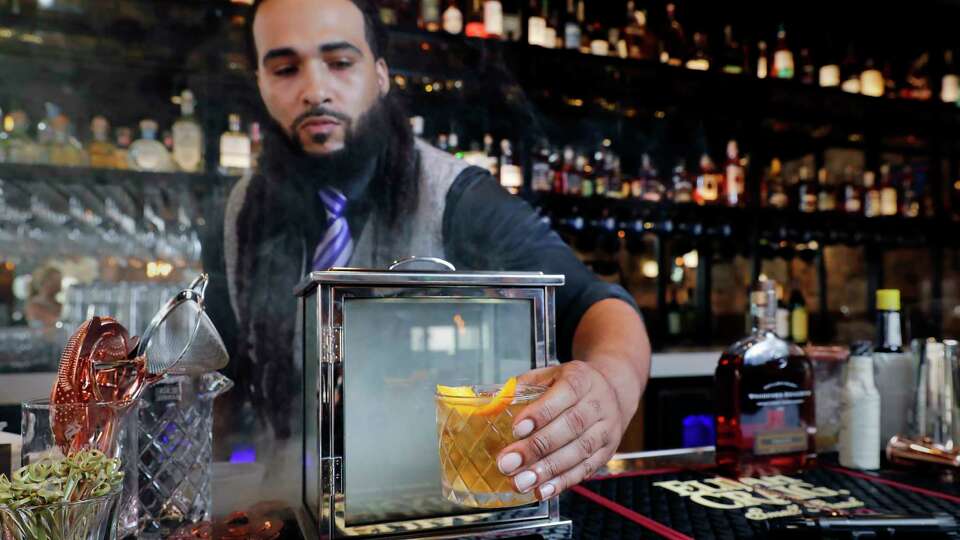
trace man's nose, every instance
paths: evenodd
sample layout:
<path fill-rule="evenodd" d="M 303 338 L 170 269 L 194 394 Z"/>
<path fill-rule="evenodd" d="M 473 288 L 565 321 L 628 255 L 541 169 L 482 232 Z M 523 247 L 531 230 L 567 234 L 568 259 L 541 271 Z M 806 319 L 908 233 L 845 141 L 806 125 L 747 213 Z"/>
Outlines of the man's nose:
<path fill-rule="evenodd" d="M 312 61 L 308 64 L 305 71 L 305 83 L 302 92 L 301 99 L 304 105 L 310 107 L 328 104 L 332 102 L 331 78 L 325 65 L 321 62 Z"/>

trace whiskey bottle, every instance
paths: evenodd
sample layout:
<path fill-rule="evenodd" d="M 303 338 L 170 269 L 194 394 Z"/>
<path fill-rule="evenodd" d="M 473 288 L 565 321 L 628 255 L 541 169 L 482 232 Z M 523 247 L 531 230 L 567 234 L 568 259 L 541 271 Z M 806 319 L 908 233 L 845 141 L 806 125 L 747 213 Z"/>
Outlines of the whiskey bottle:
<path fill-rule="evenodd" d="M 708 71 L 710 68 L 710 61 L 707 54 L 707 38 L 705 33 L 696 32 L 693 37 L 694 49 L 693 56 L 685 63 L 688 69 L 700 71 Z"/>
<path fill-rule="evenodd" d="M 450 34 L 458 35 L 462 33 L 464 25 L 463 14 L 457 4 L 457 0 L 449 0 L 448 5 L 442 15 L 442 26 L 444 31 Z"/>
<path fill-rule="evenodd" d="M 250 138 L 242 131 L 240 116 L 236 114 L 228 114 L 229 129 L 220 136 L 220 173 L 226 176 L 242 176 L 251 166 L 251 157 L 252 151 Z"/>
<path fill-rule="evenodd" d="M 723 470 L 739 476 L 747 476 L 759 473 L 789 472 L 811 465 L 815 460 L 815 435 L 814 378 L 812 365 L 802 349 L 778 336 L 775 331 L 777 303 L 775 283 L 769 280 L 762 283 L 751 295 L 752 333 L 729 348 L 721 357 L 715 372 L 716 448 L 717 465 Z"/>
<path fill-rule="evenodd" d="M 906 79 L 906 86 L 901 89 L 901 97 L 907 99 L 920 100 L 924 101 L 929 100 L 932 94 L 929 72 L 929 53 L 923 52 L 910 66 L 907 72 Z"/>
<path fill-rule="evenodd" d="M 796 281 L 795 281 L 792 288 L 789 307 L 790 311 L 790 339 L 796 344 L 800 346 L 805 346 L 808 342 L 809 336 L 809 316 L 804 297 Z"/>
<path fill-rule="evenodd" d="M 564 34 L 564 48 L 570 50 L 580 50 L 582 38 L 583 4 L 582 0 L 579 4 L 579 8 L 575 5 L 574 0 L 567 0 L 565 13 L 563 30 Z"/>
<path fill-rule="evenodd" d="M 483 7 L 483 20 L 486 37 L 493 39 L 501 39 L 504 33 L 503 9 L 500 0 L 484 0 Z"/>
<path fill-rule="evenodd" d="M 633 195 L 645 201 L 654 202 L 661 202 L 665 197 L 665 188 L 659 177 L 657 170 L 653 166 L 649 154 L 645 153 L 641 157 L 641 168 L 639 178 L 639 184 L 632 189 Z"/>
<path fill-rule="evenodd" d="M 422 30 L 426 30 L 432 32 L 436 32 L 440 30 L 440 9 L 439 0 L 421 0 L 418 21 L 418 27 Z"/>
<path fill-rule="evenodd" d="M 862 195 L 861 190 L 856 181 L 856 174 L 852 166 L 847 166 L 844 171 L 844 176 L 841 188 L 841 199 L 839 206 L 845 213 L 853 215 L 858 215 L 862 213 Z"/>
<path fill-rule="evenodd" d="M 893 181 L 893 177 L 890 164 L 883 164 L 880 170 L 880 191 L 879 195 L 880 211 L 880 216 L 897 216 L 899 209 L 899 193 Z"/>
<path fill-rule="evenodd" d="M 818 182 L 819 184 L 817 200 L 817 210 L 820 212 L 832 212 L 837 210 L 837 204 L 836 193 L 829 177 L 829 171 L 825 168 L 821 168 L 818 172 Z"/>
<path fill-rule="evenodd" d="M 840 84 L 841 90 L 848 93 L 857 94 L 861 93 L 861 78 L 860 76 L 862 72 L 859 68 L 858 63 L 853 45 L 851 44 L 848 48 L 847 54 L 843 62 L 842 69 L 842 74 L 843 82 Z"/>
<path fill-rule="evenodd" d="M 515 158 L 510 140 L 503 139 L 500 144 L 501 148 L 499 172 L 500 172 L 500 184 L 512 194 L 518 194 L 523 187 L 524 183 L 522 170 L 518 162 Z"/>
<path fill-rule="evenodd" d="M 711 205 L 716 203 L 719 198 L 719 188 L 721 175 L 719 175 L 713 162 L 708 154 L 702 154 L 700 161 L 700 170 L 696 180 L 696 186 L 694 192 L 694 201 L 699 205 Z"/>
<path fill-rule="evenodd" d="M 116 146 L 109 141 L 110 125 L 106 118 L 102 116 L 97 116 L 92 119 L 91 124 L 92 141 L 88 144 L 88 150 L 90 161 L 90 165 L 95 168 L 114 168 L 116 163 L 116 154 L 117 150 Z"/>
<path fill-rule="evenodd" d="M 576 168 L 579 173 L 579 187 L 580 195 L 587 198 L 595 196 L 595 183 L 594 170 L 589 158 L 584 154 L 579 154 L 576 160 Z"/>
<path fill-rule="evenodd" d="M 527 28 L 527 44 L 535 46 L 546 46 L 546 32 L 547 22 L 541 10 L 540 3 L 536 0 L 530 0 L 528 11 Z"/>
<path fill-rule="evenodd" d="M 533 163 L 531 169 L 531 190 L 537 193 L 543 193 L 550 192 L 552 188 L 552 173 L 550 165 L 550 158 L 551 156 L 548 144 L 544 141 L 534 150 Z"/>
<path fill-rule="evenodd" d="M 886 90 L 883 73 L 878 68 L 873 58 L 868 57 L 864 65 L 864 68 L 860 76 L 860 92 L 864 95 L 875 97 L 883 97 Z"/>
<path fill-rule="evenodd" d="M 864 194 L 863 199 L 863 212 L 866 217 L 871 218 L 882 216 L 881 209 L 881 193 L 879 188 L 876 183 L 876 174 L 872 171 L 865 171 L 863 177 Z"/>
<path fill-rule="evenodd" d="M 194 173 L 203 171 L 203 154 L 204 140 L 203 131 L 195 117 L 195 99 L 193 93 L 189 90 L 184 90 L 181 95 L 181 116 L 174 124 L 172 128 L 173 138 L 173 159 L 182 171 Z"/>
<path fill-rule="evenodd" d="M 660 59 L 662 63 L 666 63 L 673 66 L 679 67 L 684 65 L 687 54 L 687 41 L 682 27 L 676 16 L 676 6 L 672 3 L 668 3 L 666 7 L 667 19 L 667 27 L 664 35 L 663 48 Z"/>
<path fill-rule="evenodd" d="M 674 167 L 672 180 L 671 193 L 671 201 L 678 204 L 687 204 L 693 202 L 693 187 L 688 177 L 685 165 L 681 162 Z"/>
<path fill-rule="evenodd" d="M 53 118 L 51 128 L 51 140 L 48 147 L 49 162 L 54 165 L 67 166 L 89 166 L 89 157 L 79 141 L 70 134 L 70 120 L 66 115 L 60 114 Z"/>
<path fill-rule="evenodd" d="M 132 167 L 129 156 L 129 150 L 133 140 L 133 133 L 131 128 L 127 127 L 119 127 L 115 129 L 116 139 L 115 168 L 120 169 L 128 169 Z"/>
<path fill-rule="evenodd" d="M 745 171 L 740 159 L 737 141 L 729 140 L 727 147 L 727 161 L 725 165 L 725 172 L 722 185 L 723 185 L 722 195 L 724 202 L 727 206 L 734 207 L 742 206 L 744 204 L 745 182 Z"/>
<path fill-rule="evenodd" d="M 760 79 L 766 79 L 769 74 L 769 67 L 767 53 L 767 43 L 761 40 L 758 44 L 758 55 L 756 76 Z"/>
<path fill-rule="evenodd" d="M 902 169 L 901 174 L 902 195 L 901 200 L 900 214 L 904 217 L 911 218 L 916 218 L 921 214 L 922 196 L 915 176 L 912 168 L 908 165 Z"/>
<path fill-rule="evenodd" d="M 944 74 L 942 78 L 941 89 L 941 100 L 946 103 L 955 104 L 960 104 L 960 76 L 958 76 L 954 61 L 953 50 L 947 50 L 944 54 Z"/>
<path fill-rule="evenodd" d="M 807 166 L 801 166 L 799 170 L 799 178 L 797 186 L 797 195 L 798 211 L 806 213 L 811 213 L 816 212 L 818 200 L 817 185 L 813 180 L 810 170 Z"/>
<path fill-rule="evenodd" d="M 629 58 L 639 60 L 653 60 L 657 59 L 658 51 L 658 44 L 656 38 L 647 26 L 647 16 L 646 11 L 634 9 L 632 13 L 627 13 L 631 18 L 624 31 L 625 38 L 627 43 L 627 54 Z"/>
<path fill-rule="evenodd" d="M 487 34 L 485 26 L 483 6 L 482 8 L 481 0 L 472 0 L 471 7 L 465 29 L 465 33 L 467 37 L 478 38 L 486 38 Z"/>
<path fill-rule="evenodd" d="M 141 138 L 135 141 L 130 145 L 129 154 L 130 168 L 141 171 L 170 172 L 175 171 L 175 165 L 170 154 L 161 142 L 156 140 L 158 125 L 156 121 L 150 119 L 146 119 L 140 122 Z"/>
<path fill-rule="evenodd" d="M 785 27 L 781 25 L 777 34 L 777 45 L 774 53 L 773 70 L 773 78 L 792 79 L 795 73 L 795 67 L 793 54 L 787 46 Z"/>
<path fill-rule="evenodd" d="M 784 184 L 782 173 L 782 165 L 779 159 L 773 158 L 767 174 L 765 183 L 766 187 L 764 199 L 766 205 L 773 208 L 784 209 L 788 207 L 790 202 L 788 194 Z"/>
<path fill-rule="evenodd" d="M 567 147 L 564 152 L 567 184 L 567 193 L 571 195 L 578 196 L 582 195 L 583 171 L 586 162 L 586 158 L 581 154 L 575 152 L 573 148 Z"/>
<path fill-rule="evenodd" d="M 738 41 L 734 39 L 732 26 L 728 24 L 724 28 L 724 40 L 723 55 L 721 60 L 723 72 L 733 74 L 741 74 L 745 72 L 747 64 L 743 48 Z"/>
<path fill-rule="evenodd" d="M 6 118 L 4 127 L 9 128 L 8 136 L 3 142 L 5 149 L 3 153 L 8 163 L 35 164 L 43 163 L 45 153 L 42 147 L 30 137 L 28 131 L 31 124 L 29 118 L 23 110 L 13 110 Z"/>

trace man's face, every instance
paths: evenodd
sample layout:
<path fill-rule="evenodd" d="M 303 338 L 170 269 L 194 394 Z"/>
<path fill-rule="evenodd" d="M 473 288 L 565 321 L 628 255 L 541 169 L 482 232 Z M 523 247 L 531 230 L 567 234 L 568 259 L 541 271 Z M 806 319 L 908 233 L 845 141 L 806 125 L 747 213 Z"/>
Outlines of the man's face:
<path fill-rule="evenodd" d="M 349 0 L 268 0 L 261 5 L 254 20 L 253 32 L 258 58 L 257 78 L 261 96 L 270 114 L 292 140 L 298 143 L 308 155 L 323 156 L 342 150 L 358 119 L 389 91 L 388 70 L 384 60 L 375 58 L 366 40 L 363 13 Z"/>

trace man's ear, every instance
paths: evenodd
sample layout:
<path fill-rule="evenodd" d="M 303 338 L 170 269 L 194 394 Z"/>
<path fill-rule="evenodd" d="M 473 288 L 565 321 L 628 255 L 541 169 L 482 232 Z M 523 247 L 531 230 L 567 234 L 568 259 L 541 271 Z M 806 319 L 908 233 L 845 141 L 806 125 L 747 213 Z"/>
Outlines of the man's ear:
<path fill-rule="evenodd" d="M 375 69 L 377 73 L 378 85 L 381 97 L 385 97 L 390 91 L 390 84 L 389 69 L 386 62 L 382 57 L 376 61 Z"/>

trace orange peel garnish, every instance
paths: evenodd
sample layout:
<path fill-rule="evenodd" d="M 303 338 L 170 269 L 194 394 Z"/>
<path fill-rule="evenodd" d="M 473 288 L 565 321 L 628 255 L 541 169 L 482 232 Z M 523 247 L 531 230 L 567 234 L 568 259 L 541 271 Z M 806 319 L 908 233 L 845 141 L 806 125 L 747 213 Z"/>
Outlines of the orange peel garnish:
<path fill-rule="evenodd" d="M 514 400 L 518 382 L 516 377 L 511 377 L 487 403 L 480 405 L 474 403 L 478 397 L 471 386 L 452 387 L 437 385 L 437 391 L 439 399 L 457 410 L 462 414 L 467 415 L 494 416 L 503 412 Z"/>

